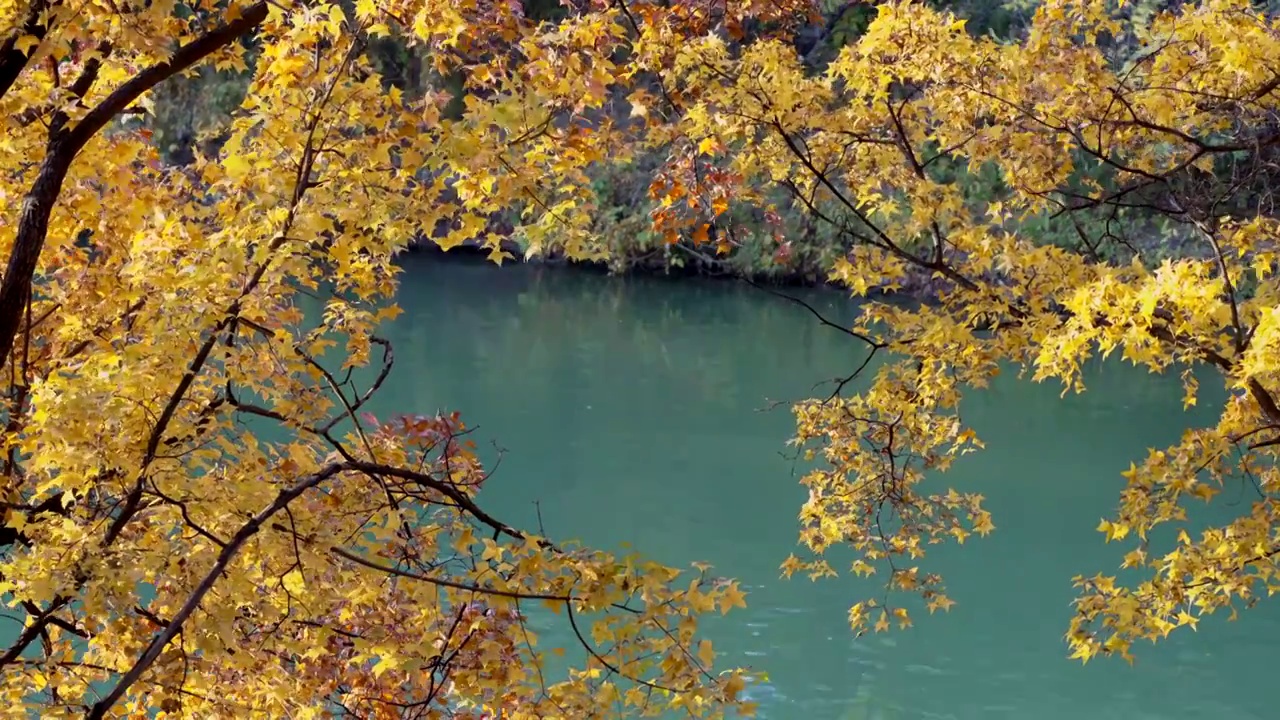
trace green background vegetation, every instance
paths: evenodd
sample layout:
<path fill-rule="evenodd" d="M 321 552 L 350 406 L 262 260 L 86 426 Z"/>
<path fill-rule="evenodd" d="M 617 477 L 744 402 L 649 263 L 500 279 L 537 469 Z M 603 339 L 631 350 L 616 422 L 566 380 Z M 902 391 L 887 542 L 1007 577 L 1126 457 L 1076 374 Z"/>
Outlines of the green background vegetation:
<path fill-rule="evenodd" d="M 751 278 L 801 284 L 822 284 L 833 259 L 844 252 L 845 241 L 782 190 L 767 199 L 777 209 L 781 235 L 789 242 L 784 255 L 772 239 L 747 239 L 727 255 L 719 256 L 685 242 L 670 245 L 650 229 L 648 184 L 666 157 L 657 152 L 627 164 L 602 165 L 595 170 L 594 188 L 601 204 L 595 230 L 613 253 L 609 269 L 621 273 L 630 271 L 706 275 L 745 275 Z M 1008 228 L 1045 242 L 1093 253 L 1106 262 L 1126 262 L 1136 253 L 1147 263 L 1200 252 L 1188 233 L 1167 218 L 1136 210 L 1107 208 L 1094 215 L 1076 212 L 1059 218 L 1047 213 L 1020 221 Z M 181 166 L 193 162 L 197 153 L 215 154 L 220 144 L 220 126 L 244 97 L 248 75 L 206 67 L 164 83 L 156 92 L 152 114 L 147 119 L 164 160 Z M 460 75 L 442 76 L 432 70 L 430 59 L 398 39 L 376 39 L 369 51 L 387 83 L 411 95 L 442 89 L 455 96 L 445 115 L 462 113 L 464 78 Z M 796 49 L 807 65 L 818 70 L 863 33 L 876 14 L 874 3 L 822 0 L 823 22 L 810 24 L 795 38 Z M 969 32 L 1013 41 L 1028 28 L 1038 0 L 929 0 L 931 5 L 965 18 Z M 976 211 L 1001 198 L 1004 190 L 997 174 L 935 164 L 935 181 L 959 184 Z M 558 0 L 524 0 L 525 16 L 541 22 L 558 22 L 567 12 Z M 1178 0 L 1140 0 L 1125 6 L 1130 19 L 1141 23 L 1156 12 L 1178 5 Z M 1076 158 L 1080 180 L 1087 176 L 1106 184 L 1106 171 L 1088 158 Z M 761 225 L 763 219 L 735 210 L 731 220 L 749 227 Z M 1280 7 L 1280 0 L 1265 0 L 1259 8 L 1271 13 Z M 918 287 L 908 284 L 907 291 L 923 291 L 927 278 L 920 278 Z"/>

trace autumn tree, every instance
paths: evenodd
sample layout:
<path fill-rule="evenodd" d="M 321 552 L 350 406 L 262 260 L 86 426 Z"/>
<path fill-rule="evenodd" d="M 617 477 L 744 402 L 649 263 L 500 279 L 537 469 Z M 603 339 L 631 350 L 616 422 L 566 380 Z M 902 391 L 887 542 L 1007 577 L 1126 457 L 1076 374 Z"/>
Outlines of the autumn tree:
<path fill-rule="evenodd" d="M 812 2 L 570 1 L 554 24 L 525 17 L 521 3 L 361 0 L 353 4 L 200 2 L 67 5 L 57 0 L 0 0 L 0 114 L 4 119 L 0 356 L 5 357 L 5 518 L 0 587 L 22 626 L 0 654 L 1 679 L 12 715 L 200 714 L 305 717 L 340 711 L 361 717 L 587 717 L 680 709 L 710 715 L 737 704 L 743 673 L 713 671 L 714 649 L 698 636 L 698 614 L 742 604 L 735 583 L 560 543 L 488 515 L 477 492 L 487 475 L 457 414 L 371 419 L 363 410 L 390 372 L 394 353 L 375 328 L 394 313 L 395 254 L 424 232 L 445 249 L 469 241 L 502 260 L 501 218 L 532 252 L 601 259 L 590 170 L 655 152 L 664 158 L 650 185 L 653 231 L 710 257 L 750 241 L 786 244 L 772 199 L 781 189 L 841 240 L 830 278 L 865 300 L 858 325 L 843 330 L 867 346 L 867 358 L 827 396 L 797 404 L 798 444 L 817 463 L 800 516 L 805 556 L 786 559 L 784 573 L 834 574 L 826 550 L 851 546 L 854 574 L 883 574 L 887 590 L 918 594 L 932 611 L 950 606 L 942 578 L 928 570 L 928 546 L 993 530 L 980 496 L 940 484 L 939 473 L 982 444 L 960 415 L 962 396 L 1009 369 L 1080 392 L 1085 359 L 1112 354 L 1181 377 L 1193 404 L 1197 366 L 1214 367 L 1230 392 L 1218 421 L 1129 467 L 1116 515 L 1101 524 L 1109 539 L 1136 542 L 1122 562 L 1147 578 L 1127 587 L 1106 573 L 1083 578 L 1067 637 L 1077 658 L 1118 652 L 1276 588 L 1280 426 L 1274 188 L 1280 133 L 1280 26 L 1243 0 L 1181 4 L 1176 11 L 1137 13 L 1100 0 L 1050 0 L 1013 41 L 974 36 L 952 15 L 910 2 L 885 2 L 859 39 L 819 67 L 798 57 L 794 33 L 814 19 Z M 202 67 L 250 75 L 248 96 L 223 122 L 221 149 L 183 170 L 162 165 L 139 124 L 159 83 Z M 442 116 L 448 94 L 408 95 L 378 75 L 368 44 L 391 35 L 415 45 L 442 76 L 466 77 L 463 112 Z M 1186 502 L 1213 499 L 1226 483 L 1246 483 L 1257 500 L 1227 527 L 1183 530 L 1171 548 L 1148 544 L 1153 528 L 1184 524 Z M 911 624 L 908 607 L 892 592 L 851 606 L 854 630 Z M 582 645 L 562 662 L 523 623 L 537 611 L 558 612 Z M 923 275 L 930 302 L 904 305 L 876 298 Z M 325 297 L 320 318 L 303 317 L 299 293 Z"/>
<path fill-rule="evenodd" d="M 727 12 L 718 3 L 574 3 L 558 25 L 526 19 L 519 3 L 439 0 L 361 0 L 347 7 L 321 2 L 90 2 L 4 0 L 0 2 L 0 245 L 6 264 L 0 290 L 0 357 L 4 358 L 4 524 L 0 532 L 0 590 L 17 628 L 0 647 L 0 685 L 8 717 L 291 717 L 582 718 L 679 711 L 702 717 L 741 708 L 742 672 L 714 670 L 715 650 L 698 632 L 698 617 L 743 604 L 735 582 L 570 545 L 508 524 L 484 511 L 477 492 L 488 476 L 458 414 L 369 418 L 366 406 L 391 371 L 395 352 L 376 327 L 395 313 L 396 253 L 427 231 L 444 248 L 471 240 L 503 258 L 491 219 L 514 210 L 532 247 L 554 245 L 575 258 L 593 256 L 584 168 L 606 157 L 624 157 L 630 139 L 601 108 L 640 77 L 669 66 L 680 39 L 762 22 L 784 30 L 796 9 L 784 3 L 746 3 Z M 157 85 L 202 68 L 250 75 L 247 96 L 219 127 L 221 150 L 181 169 L 163 165 L 137 118 L 148 116 Z M 421 49 L 442 76 L 465 68 L 468 101 L 460 117 L 441 119 L 441 93 L 410 97 L 380 78 L 366 48 L 390 34 Z M 556 613 L 580 643 L 567 649 L 542 644 L 524 621 L 538 612 Z M 324 298 L 320 317 L 305 317 L 296 301 L 303 292 Z"/>
<path fill-rule="evenodd" d="M 1085 391 L 1081 368 L 1089 357 L 1111 355 L 1182 379 L 1187 405 L 1197 402 L 1197 367 L 1213 368 L 1229 392 L 1216 425 L 1188 428 L 1181 440 L 1122 469 L 1126 483 L 1115 514 L 1099 526 L 1109 540 L 1133 542 L 1119 564 L 1146 574 L 1131 586 L 1107 572 L 1075 579 L 1080 594 L 1065 635 L 1076 658 L 1128 653 L 1134 640 L 1159 638 L 1212 612 L 1246 606 L 1280 588 L 1280 472 L 1274 462 L 1280 443 L 1280 326 L 1276 197 L 1280 146 L 1280 20 L 1243 0 L 1210 0 L 1140 13 L 1104 0 L 1052 0 L 1039 5 L 1028 28 L 1013 42 L 975 36 L 955 17 L 912 2 L 884 2 L 863 36 L 814 72 L 785 43 L 767 38 L 741 47 L 712 34 L 682 47 L 663 85 L 682 107 L 660 141 L 679 148 L 655 185 L 655 221 L 674 237 L 698 236 L 725 253 L 756 227 L 733 225 L 725 212 L 738 203 L 757 203 L 779 185 L 842 240 L 842 255 L 829 270 L 831 279 L 865 300 L 853 335 L 867 347 L 867 359 L 825 397 L 797 404 L 798 442 L 818 466 L 802 480 L 811 493 L 800 514 L 805 555 L 786 560 L 785 573 L 836 574 L 825 552 L 841 546 L 856 551 L 851 573 L 884 575 L 887 594 L 856 602 L 849 613 L 853 628 L 882 630 L 912 622 L 902 592 L 920 595 L 930 611 L 951 606 L 941 577 L 928 569 L 927 546 L 986 534 L 995 526 L 979 495 L 941 484 L 939 474 L 982 443 L 962 419 L 962 398 L 1004 371 L 1063 383 L 1065 392 Z M 1187 523 L 1187 504 L 1212 500 L 1227 486 L 1242 486 L 1254 500 L 1236 520 L 1220 528 Z M 923 275 L 929 286 L 928 303 L 886 302 L 882 296 Z M 1171 545 L 1152 544 L 1151 532 L 1172 525 Z M 1068 241 L 1049 242 L 1034 229 L 1050 227 Z"/>

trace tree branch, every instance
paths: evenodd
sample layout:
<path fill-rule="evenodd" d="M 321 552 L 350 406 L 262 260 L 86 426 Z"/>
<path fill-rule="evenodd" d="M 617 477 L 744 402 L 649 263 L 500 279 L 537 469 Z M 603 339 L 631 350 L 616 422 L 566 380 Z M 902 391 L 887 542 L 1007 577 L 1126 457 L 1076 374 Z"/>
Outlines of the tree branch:
<path fill-rule="evenodd" d="M 24 36 L 34 37 L 38 42 L 43 40 L 48 30 L 42 16 L 53 9 L 53 4 L 47 0 L 33 0 L 30 5 L 19 27 L 12 28 L 15 32 L 0 45 L 0 97 L 3 97 L 12 86 L 25 68 L 30 56 L 16 47 L 18 40 Z"/>
<path fill-rule="evenodd" d="M 330 548 L 330 552 L 359 565 L 381 572 L 420 581 L 439 586 L 483 594 L 516 599 L 527 599 L 561 601 L 567 603 L 576 599 L 572 596 L 540 593 L 526 593 L 515 591 L 507 591 L 437 578 L 378 563 L 356 555 L 342 548 L 334 546 Z"/>
<path fill-rule="evenodd" d="M 265 21 L 268 13 L 268 3 L 259 2 L 244 9 L 238 17 L 179 48 L 169 60 L 149 67 L 118 87 L 82 119 L 69 134 L 72 145 L 77 151 L 112 119 L 145 93 L 167 79 L 197 64 L 210 55 L 229 45 Z"/>
<path fill-rule="evenodd" d="M 16 238 L 0 287 L 0 358 L 6 358 L 11 351 L 31 284 L 47 234 L 52 208 L 61 193 L 62 185 L 76 155 L 108 122 L 144 93 L 170 77 L 196 64 L 211 54 L 235 41 L 265 20 L 269 8 L 264 1 L 246 8 L 239 17 L 179 48 L 170 60 L 151 66 L 117 88 L 70 129 L 60 129 L 51 136 L 45 157 L 30 190 L 22 202 Z M 5 81 L 10 68 L 10 56 L 6 55 L 0 62 L 0 92 L 8 88 Z M 21 67 L 12 73 L 15 79 Z"/>
<path fill-rule="evenodd" d="M 140 657 L 103 698 L 92 706 L 85 716 L 90 720 L 102 720 L 107 712 L 147 670 L 161 654 L 166 646 L 180 631 L 185 622 L 197 608 L 243 545 L 258 532 L 267 521 L 308 490 L 343 471 L 353 469 L 346 463 L 331 463 L 315 473 L 280 491 L 274 501 L 244 524 L 221 550 L 213 566 L 162 631 L 156 634 Z"/>

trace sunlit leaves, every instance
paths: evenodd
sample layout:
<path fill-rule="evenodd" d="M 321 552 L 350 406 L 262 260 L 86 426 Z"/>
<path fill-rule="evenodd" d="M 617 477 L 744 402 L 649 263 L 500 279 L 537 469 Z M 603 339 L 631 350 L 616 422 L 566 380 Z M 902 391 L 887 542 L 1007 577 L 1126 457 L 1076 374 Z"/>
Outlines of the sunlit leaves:
<path fill-rule="evenodd" d="M 984 536 L 997 527 L 981 496 L 935 477 L 983 443 L 963 419 L 962 398 L 1008 369 L 1082 391 L 1085 362 L 1098 354 L 1181 375 L 1186 405 L 1198 399 L 1197 364 L 1215 366 L 1231 392 L 1216 426 L 1196 429 L 1129 468 L 1117 512 L 1098 527 L 1147 578 L 1129 587 L 1104 574 L 1084 579 L 1068 638 L 1076 658 L 1114 653 L 1278 589 L 1275 448 L 1280 446 L 1276 224 L 1250 197 L 1269 189 L 1280 29 L 1239 0 L 1211 0 L 1133 22 L 1101 0 L 1043 2 L 1026 36 L 1010 43 L 973 37 L 955 17 L 912 2 L 880 3 L 868 31 L 823 68 L 805 64 L 788 38 L 812 2 L 583 2 L 559 22 L 532 23 L 520 2 L 361 0 L 355 3 L 205 3 L 193 14 L 166 3 L 50 7 L 50 34 L 15 33 L 24 5 L 0 4 L 21 59 L 1 97 L 0 248 L 13 252 L 20 212 L 60 134 L 174 52 L 256 8 L 265 15 L 254 37 L 219 44 L 202 62 L 253 76 L 241 107 L 208 130 L 211 152 L 187 168 L 166 168 L 128 115 L 147 113 L 147 96 L 115 111 L 120 126 L 87 140 L 51 203 L 29 307 L 6 308 L 20 329 L 6 372 L 5 549 L 0 568 L 7 603 L 27 617 L 0 681 L 15 713 L 73 714 L 134 667 L 112 711 L 312 718 L 341 704 L 361 715 L 396 717 L 407 707 L 449 716 L 573 717 L 680 710 L 710 716 L 743 699 L 744 674 L 712 670 L 718 651 L 699 634 L 698 617 L 742 606 L 742 588 L 700 566 L 692 573 L 530 536 L 483 511 L 486 471 L 456 414 L 376 421 L 361 414 L 395 357 L 375 330 L 395 313 L 396 254 L 415 241 L 480 247 L 502 261 L 513 239 L 526 251 L 600 260 L 610 249 L 596 233 L 596 169 L 656 153 L 649 229 L 666 243 L 725 254 L 758 237 L 785 263 L 795 245 L 779 231 L 778 194 L 839 239 L 828 275 L 866 301 L 852 333 L 875 353 L 830 395 L 796 405 L 797 446 L 810 460 L 797 554 L 781 570 L 822 579 L 845 569 L 890 591 L 853 602 L 847 619 L 859 632 L 911 627 L 905 593 L 934 613 L 956 603 L 930 565 L 932 545 Z M 415 45 L 437 73 L 465 75 L 463 99 L 389 89 L 368 58 L 367 40 L 385 35 Z M 1243 477 L 1258 499 L 1225 527 L 1181 531 L 1171 550 L 1147 545 L 1156 527 L 1185 522 L 1187 502 L 1211 501 Z M 1117 208 L 1143 207 L 1194 242 L 1195 251 L 1152 258 L 1129 246 Z M 1086 210 L 1104 214 L 1099 238 L 1073 223 L 1079 245 L 1045 244 L 1024 231 L 1032 218 L 1071 223 Z M 577 647 L 544 647 L 526 623 L 538 611 L 569 625 Z M 915 284 L 931 303 L 887 303 L 879 296 Z M 995 188 L 978 198 L 961 180 L 982 174 Z"/>
<path fill-rule="evenodd" d="M 514 235 L 533 253 L 553 250 L 586 259 L 604 253 L 590 231 L 595 200 L 586 171 L 604 161 L 625 161 L 636 137 L 612 118 L 610 104 L 627 92 L 655 115 L 659 96 L 636 87 L 640 65 L 670 56 L 639 51 L 636 19 L 670 42 L 710 23 L 788 19 L 796 7 L 771 2 L 715 18 L 719 4 L 634 6 L 632 19 L 613 3 L 584 9 L 558 24 L 528 22 L 519 3 L 361 0 L 355 3 L 204 4 L 192 14 L 160 1 L 122 11 L 109 4 L 51 10 L 55 33 L 16 44 L 35 54 L 3 91 L 0 246 L 11 253 L 23 204 L 45 159 L 58 150 L 50 124 L 73 124 L 184 43 L 211 46 L 202 63 L 252 76 L 242 105 L 207 129 L 209 152 L 185 168 L 164 167 L 131 116 L 147 113 L 146 95 L 75 157 L 43 234 L 30 308 L 19 308 L 20 332 L 6 372 L 5 540 L 0 579 L 7 605 L 29 622 L 3 655 L 0 684 L 14 714 L 107 714 L 319 717 L 342 707 L 360 717 L 400 717 L 408 707 L 430 716 L 468 718 L 481 712 L 515 718 L 629 716 L 681 710 L 700 717 L 747 709 L 744 674 L 716 667 L 724 660 L 699 631 L 699 617 L 743 607 L 743 588 L 700 567 L 691 573 L 526 534 L 483 511 L 487 470 L 457 413 L 376 419 L 363 412 L 390 372 L 395 350 L 375 333 L 395 314 L 396 255 L 415 241 L 485 246 L 499 260 Z M 412 96 L 385 85 L 368 56 L 369 37 L 394 36 L 418 46 L 441 73 L 467 70 L 462 112 L 445 118 L 443 93 Z M 698 241 L 709 241 L 709 221 L 727 210 L 731 174 L 691 205 Z M 568 648 L 541 644 L 529 619 L 552 613 L 577 641 Z M 207 38 L 254 8 L 264 19 L 241 37 Z M 727 148 L 711 141 L 700 156 L 722 160 Z"/>
<path fill-rule="evenodd" d="M 655 228 L 673 242 L 702 238 L 696 207 L 711 186 L 698 170 L 727 154 L 735 200 L 785 193 L 789 203 L 836 239 L 828 277 L 865 301 L 853 332 L 882 363 L 855 367 L 830 396 L 797 404 L 797 445 L 818 466 L 803 477 L 810 494 L 799 515 L 805 558 L 790 556 L 781 571 L 817 579 L 837 574 L 829 555 L 852 549 L 851 574 L 882 581 L 888 591 L 921 594 L 930 611 L 951 606 L 940 578 L 928 572 L 928 546 L 987 534 L 997 526 L 978 496 L 934 484 L 961 454 L 982 447 L 960 412 L 964 392 L 986 386 L 1005 368 L 1079 393 L 1090 360 L 1110 357 L 1181 377 L 1184 407 L 1199 402 L 1203 364 L 1220 371 L 1231 394 L 1217 426 L 1197 429 L 1128 471 L 1117 514 L 1097 527 L 1111 542 L 1136 544 L 1122 561 L 1155 577 L 1133 589 L 1108 579 L 1079 580 L 1082 594 L 1068 637 L 1076 658 L 1113 653 L 1127 657 L 1134 639 L 1157 637 L 1237 601 L 1247 604 L 1272 587 L 1277 540 L 1272 451 L 1280 444 L 1280 410 L 1274 398 L 1280 293 L 1275 279 L 1274 148 L 1280 99 L 1272 67 L 1280 61 L 1280 24 L 1240 0 L 1210 0 L 1151 15 L 1129 15 L 1122 4 L 1098 0 L 1055 0 L 1039 4 L 1027 33 L 1007 42 L 972 36 L 957 18 L 912 2 L 881 3 L 867 31 L 822 68 L 806 66 L 787 42 L 768 37 L 739 46 L 714 36 L 682 47 L 663 79 L 684 104 L 663 140 L 675 148 L 653 191 Z M 1213 501 L 1230 481 L 1258 497 L 1249 514 L 1227 527 L 1189 534 L 1168 554 L 1147 545 L 1155 527 L 1187 522 L 1186 503 Z M 857 602 L 848 615 L 853 628 L 881 631 L 910 623 L 890 595 Z M 884 302 L 883 296 L 910 286 L 927 296 L 921 304 Z M 1047 226 L 1062 230 L 1070 241 L 1052 243 L 1027 230 Z"/>

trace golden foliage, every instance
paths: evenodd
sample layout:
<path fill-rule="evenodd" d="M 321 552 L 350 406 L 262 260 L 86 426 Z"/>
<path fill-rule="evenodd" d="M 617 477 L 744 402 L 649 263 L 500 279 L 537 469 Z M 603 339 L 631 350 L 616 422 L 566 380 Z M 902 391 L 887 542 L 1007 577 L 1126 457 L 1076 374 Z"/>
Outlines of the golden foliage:
<path fill-rule="evenodd" d="M 890 355 L 862 390 L 798 404 L 798 444 L 822 464 L 803 480 L 811 493 L 800 514 L 807 559 L 788 558 L 784 573 L 834 574 L 824 552 L 842 544 L 855 550 L 854 574 L 883 574 L 888 590 L 920 594 L 931 611 L 952 606 L 941 577 L 925 568 L 928 546 L 994 530 L 980 495 L 930 486 L 960 456 L 983 446 L 959 413 L 963 395 L 1008 367 L 1082 391 L 1081 364 L 1114 351 L 1155 371 L 1178 370 L 1194 404 L 1194 364 L 1216 366 L 1232 393 L 1218 421 L 1130 468 L 1118 513 L 1098 528 L 1110 539 L 1138 542 L 1123 562 L 1149 573 L 1135 588 L 1104 575 L 1076 580 L 1082 592 L 1067 637 L 1077 657 L 1117 652 L 1277 587 L 1280 516 L 1273 453 L 1280 444 L 1276 231 L 1268 194 L 1280 135 L 1280 25 L 1240 0 L 1213 0 L 1138 19 L 1101 0 L 1049 0 L 1016 42 L 972 37 L 955 17 L 909 2 L 885 2 L 865 35 L 821 70 L 803 65 L 788 41 L 811 2 L 581 2 L 561 23 L 531 23 L 515 3 L 484 0 L 357 0 L 351 8 L 321 2 L 64 3 L 59 0 L 0 0 L 1 247 L 9 259 L 0 291 L 0 346 L 7 389 L 0 592 L 26 623 L 0 658 L 0 682 L 11 716 L 195 714 L 310 718 L 343 706 L 365 717 L 580 717 L 682 710 L 709 716 L 741 703 L 744 674 L 710 670 L 716 651 L 697 635 L 697 616 L 743 604 L 736 583 L 540 539 L 486 514 L 475 495 L 485 476 L 455 414 L 377 421 L 360 413 L 391 367 L 392 349 L 374 330 L 394 313 L 395 254 L 424 229 L 442 248 L 477 242 L 502 261 L 499 227 L 510 220 L 530 251 L 598 259 L 588 168 L 662 147 L 669 157 L 652 184 L 657 232 L 724 251 L 750 233 L 775 234 L 769 190 L 783 187 L 847 243 L 830 276 L 860 296 L 898 288 L 912 272 L 930 276 L 936 302 L 915 306 L 868 299 L 853 336 Z M 164 167 L 131 116 L 146 113 L 152 87 L 201 63 L 252 74 L 248 96 L 222 129 L 222 150 L 186 169 Z M 1018 220 L 1140 207 L 1188 229 L 1202 253 L 1152 262 L 1114 230 L 1064 249 L 1019 234 Z M 465 68 L 468 93 L 461 118 L 442 119 L 443 96 L 408 97 L 383 85 L 364 52 L 368 38 L 394 34 L 421 47 L 443 73 Z M 1154 527 L 1185 520 L 1184 500 L 1206 500 L 1246 476 L 1259 494 L 1248 514 L 1162 551 L 1146 544 Z M 524 619 L 539 602 L 564 616 L 588 655 L 558 679 Z M 855 603 L 848 616 L 855 630 L 910 626 L 910 613 L 885 597 Z M 940 166 L 999 173 L 1001 196 L 976 204 Z M 333 289 L 316 328 L 304 326 L 297 293 Z M 760 208 L 761 227 L 733 226 L 732 205 Z M 374 380 L 358 391 L 346 371 L 373 363 Z M 265 423 L 288 431 L 288 443 L 269 443 L 254 430 Z"/>
<path fill-rule="evenodd" d="M 961 397 L 1009 368 L 1081 392 L 1083 362 L 1115 352 L 1156 372 L 1181 372 L 1190 405 L 1197 399 L 1192 366 L 1205 363 L 1219 370 L 1231 394 L 1215 427 L 1189 429 L 1182 441 L 1130 469 L 1117 514 L 1098 528 L 1110 539 L 1137 542 L 1124 564 L 1145 569 L 1149 579 L 1127 588 L 1110 575 L 1075 579 L 1081 593 L 1066 637 L 1076 658 L 1127 652 L 1134 640 L 1160 638 L 1202 616 L 1279 590 L 1280 510 L 1274 452 L 1280 430 L 1276 258 L 1275 163 L 1280 154 L 1280 22 L 1240 0 L 1185 3 L 1176 11 L 1128 19 L 1122 4 L 1093 0 L 1050 0 L 1039 6 L 1029 31 L 1012 41 L 973 37 L 955 17 L 911 2 L 883 2 L 866 33 L 822 69 L 807 68 L 787 44 L 774 38 L 736 47 L 713 35 L 685 47 L 665 82 L 685 103 L 673 134 L 696 148 L 728 148 L 717 157 L 724 175 L 746 189 L 780 185 L 844 239 L 847 254 L 831 268 L 831 279 L 867 299 L 854 335 L 888 356 L 859 393 L 836 393 L 797 405 L 798 443 L 821 465 L 803 479 L 811 494 L 800 515 L 806 559 L 792 556 L 783 573 L 834 574 L 825 552 L 840 545 L 856 552 L 851 572 L 863 576 L 887 567 L 886 589 L 920 594 L 931 610 L 950 606 L 941 578 L 925 569 L 927 546 L 993 530 L 993 520 L 976 494 L 934 487 L 937 473 L 982 444 L 961 419 Z M 1244 483 L 1257 498 L 1248 513 L 1225 527 L 1183 532 L 1172 549 L 1148 546 L 1155 527 L 1185 521 L 1185 502 L 1212 499 L 1226 482 Z M 1116 213 L 1133 207 L 1165 219 L 1191 239 L 1194 250 L 1174 259 L 1150 258 L 1130 243 Z M 907 612 L 884 596 L 854 604 L 849 619 L 856 630 L 911 624 Z M 1054 247 L 1018 232 L 1019 221 L 1046 215 L 1077 225 L 1078 247 Z M 999 173 L 1001 193 L 976 203 L 940 166 Z M 929 278 L 933 302 L 912 305 L 883 301 L 874 293 L 894 290 L 911 271 Z M 1091 212 L 1107 217 L 1105 235 L 1092 237 L 1076 219 Z"/>
<path fill-rule="evenodd" d="M 0 290 L 0 353 L 4 358 L 4 502 L 0 594 L 25 623 L 0 654 L 0 714 L 14 717 L 119 716 L 316 717 L 344 708 L 359 717 L 580 718 L 685 710 L 698 717 L 745 709 L 742 672 L 713 670 L 716 651 L 698 632 L 698 616 L 743 605 L 743 592 L 731 581 L 559 543 L 511 527 L 483 511 L 475 494 L 487 477 L 456 414 L 376 420 L 361 413 L 392 367 L 393 348 L 374 331 L 395 312 L 396 256 L 425 228 L 443 248 L 476 241 L 503 258 L 493 224 L 508 210 L 523 211 L 520 229 L 536 250 L 551 240 L 574 257 L 593 257 L 584 168 L 620 146 L 601 106 L 637 67 L 610 59 L 636 27 L 617 6 L 594 8 L 556 26 L 528 22 L 514 2 L 359 0 L 352 9 L 325 2 L 67 3 L 56 0 L 2 0 L 0 27 L 0 250 L 9 261 Z M 223 128 L 220 152 L 185 169 L 163 166 L 132 116 L 148 112 L 148 90 L 199 63 L 252 74 L 247 97 Z M 462 119 L 440 119 L 441 96 L 408 98 L 384 86 L 364 52 L 369 38 L 393 33 L 426 49 L 442 71 L 467 66 L 473 91 Z M 535 612 L 557 612 L 583 647 L 547 648 L 524 623 Z M 297 293 L 323 290 L 328 299 L 314 326 L 305 325 Z M 668 25 L 675 34 L 706 20 L 695 12 Z"/>

